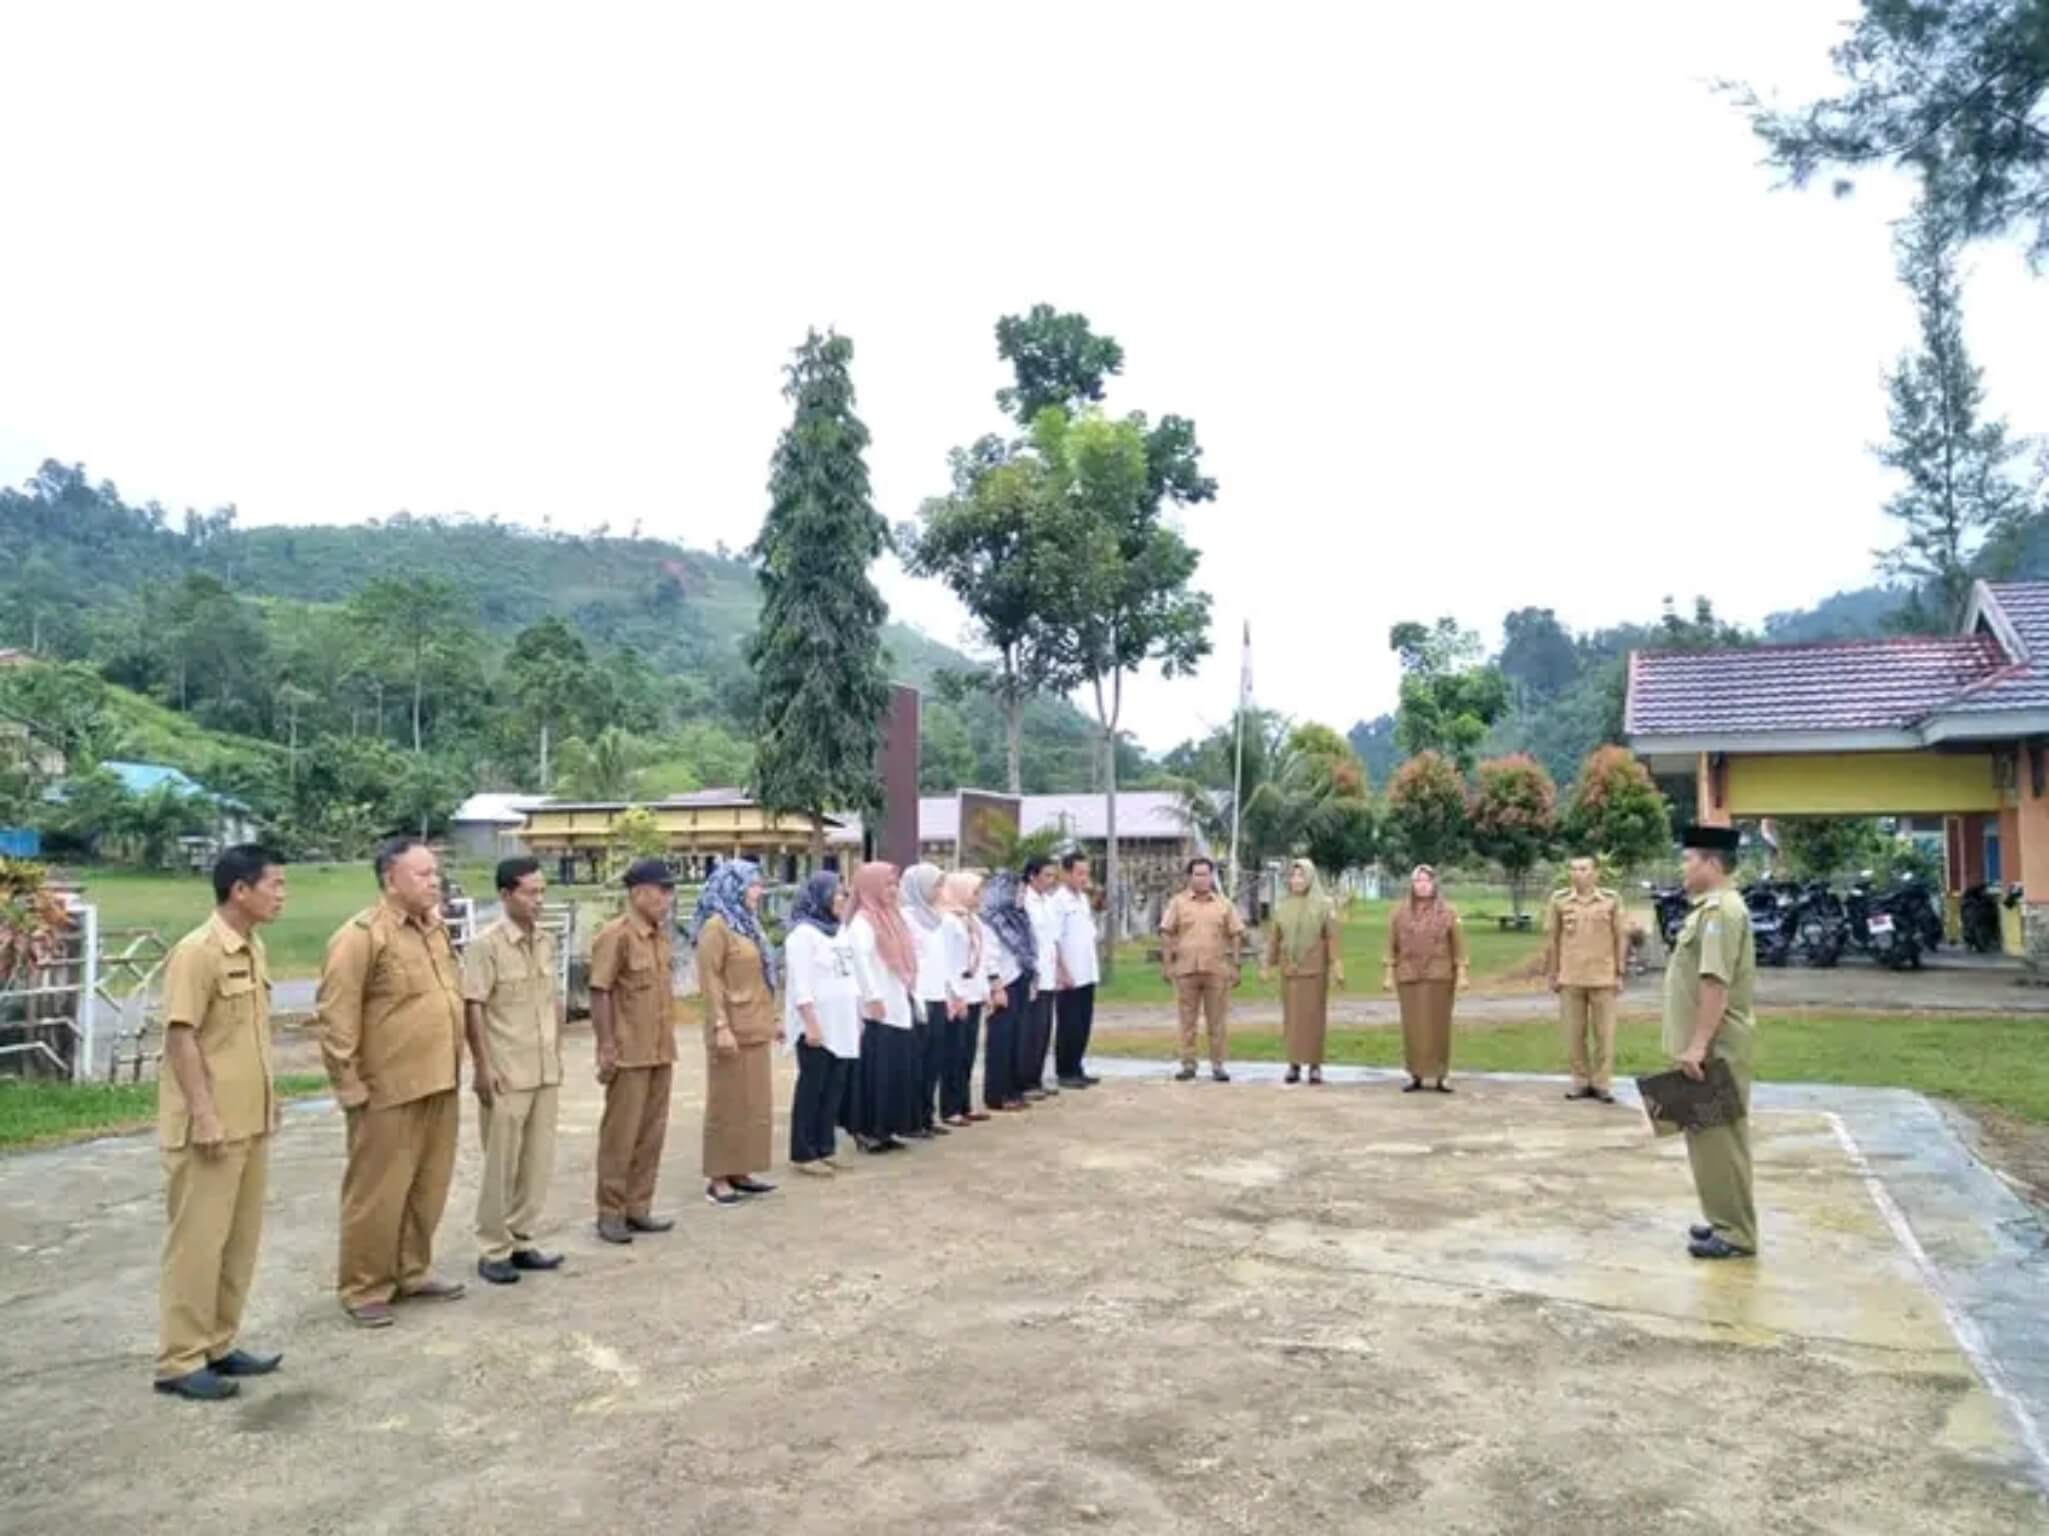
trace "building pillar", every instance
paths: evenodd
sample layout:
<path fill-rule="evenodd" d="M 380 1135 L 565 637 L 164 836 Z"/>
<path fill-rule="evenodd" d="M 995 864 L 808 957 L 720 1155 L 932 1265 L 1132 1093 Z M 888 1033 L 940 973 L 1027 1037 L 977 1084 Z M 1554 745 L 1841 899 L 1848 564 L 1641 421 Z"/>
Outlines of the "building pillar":
<path fill-rule="evenodd" d="M 2016 837 L 2010 856 L 2002 844 L 2002 859 L 2010 858 L 2010 880 L 2019 880 L 2025 889 L 2022 913 L 2025 957 L 2032 969 L 2049 970 L 2049 742 L 2038 740 L 2024 743 L 2019 754 L 2017 781 Z"/>
<path fill-rule="evenodd" d="M 1726 757 L 1721 754 L 1699 753 L 1697 759 L 1696 778 L 1698 823 L 1704 826 L 1726 827 L 1732 825 L 1732 817 L 1727 805 Z"/>

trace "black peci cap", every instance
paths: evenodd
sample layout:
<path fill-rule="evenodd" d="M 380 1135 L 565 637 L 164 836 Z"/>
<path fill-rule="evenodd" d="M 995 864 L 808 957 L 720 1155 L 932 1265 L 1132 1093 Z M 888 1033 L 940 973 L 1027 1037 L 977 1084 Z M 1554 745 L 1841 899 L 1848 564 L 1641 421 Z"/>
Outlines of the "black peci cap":
<path fill-rule="evenodd" d="M 1691 825 L 1681 829 L 1680 841 L 1683 848 L 1731 853 L 1737 852 L 1740 845 L 1740 834 L 1735 827 Z"/>
<path fill-rule="evenodd" d="M 623 884 L 630 890 L 639 886 L 652 884 L 673 890 L 676 884 L 675 877 L 664 861 L 654 858 L 637 860 L 626 872 Z"/>

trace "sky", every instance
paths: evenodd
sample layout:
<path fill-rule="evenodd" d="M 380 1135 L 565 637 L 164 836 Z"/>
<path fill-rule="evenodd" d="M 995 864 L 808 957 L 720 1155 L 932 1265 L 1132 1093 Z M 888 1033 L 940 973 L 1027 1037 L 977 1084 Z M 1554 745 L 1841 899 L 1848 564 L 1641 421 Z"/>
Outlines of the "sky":
<path fill-rule="evenodd" d="M 878 506 L 896 523 L 945 486 L 947 449 L 999 428 L 994 320 L 1042 301 L 1084 312 L 1128 354 L 1109 407 L 1192 417 L 1221 494 L 1184 517 L 1214 604 L 1216 651 L 1196 678 L 1131 685 L 1123 724 L 1156 750 L 1229 719 L 1247 623 L 1260 704 L 1343 728 L 1392 706 L 1391 623 L 1451 614 L 1496 641 L 1506 610 L 1548 606 L 1575 629 L 1653 617 L 1666 594 L 1751 622 L 1869 580 L 1889 482 L 1867 450 L 1885 432 L 1883 373 L 1913 332 L 1888 241 L 1906 189 L 1881 175 L 1848 200 L 1776 189 L 1743 119 L 1709 84 L 1733 76 L 1801 101 L 1831 86 L 1827 56 L 1852 0 L 1366 6 L 1122 3 L 967 4 L 120 6 L 79 1 L 0 14 L 0 198 L 0 483 L 54 456 L 175 509 L 235 504 L 245 524 L 358 521 L 406 508 L 745 546 L 760 523 L 786 357 L 812 325 L 850 335 Z M 2007 243 L 1968 258 L 1969 335 L 1992 399 L 2019 432 L 2049 432 L 2048 287 Z M 881 571 L 895 615 L 950 643 L 968 638 L 967 619 L 942 588 Z"/>

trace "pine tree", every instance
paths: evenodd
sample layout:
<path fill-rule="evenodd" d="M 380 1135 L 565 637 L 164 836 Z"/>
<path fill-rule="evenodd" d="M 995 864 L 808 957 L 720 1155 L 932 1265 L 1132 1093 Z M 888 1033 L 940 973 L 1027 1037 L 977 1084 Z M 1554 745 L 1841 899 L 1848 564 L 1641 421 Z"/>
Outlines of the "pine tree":
<path fill-rule="evenodd" d="M 1948 629 L 1960 619 L 1972 581 L 1972 562 L 1986 540 L 1999 534 L 2025 511 L 2029 492 L 2011 468 L 2021 446 L 2009 440 L 2004 420 L 1980 421 L 1984 397 L 1981 371 L 1971 362 L 1964 339 L 1954 231 L 1941 215 L 1924 209 L 1902 226 L 1896 239 L 1900 278 L 1914 296 L 1919 322 L 1919 348 L 1903 355 L 1888 379 L 1890 442 L 1873 450 L 1882 463 L 1904 476 L 1907 484 L 1888 501 L 1885 511 L 1903 526 L 1900 544 L 1877 554 L 1882 570 L 1920 586 L 1934 611 L 1925 616 L 1929 628 Z"/>
<path fill-rule="evenodd" d="M 758 628 L 746 650 L 756 677 L 760 713 L 752 792 L 766 811 L 810 816 L 814 865 L 823 857 L 825 813 L 835 809 L 874 810 L 880 801 L 875 765 L 889 693 L 880 638 L 888 609 L 868 572 L 889 544 L 888 525 L 873 505 L 864 454 L 870 436 L 854 410 L 850 339 L 813 331 L 786 370 L 785 394 L 795 412 L 773 455 L 768 516 L 752 549 L 763 599 Z"/>

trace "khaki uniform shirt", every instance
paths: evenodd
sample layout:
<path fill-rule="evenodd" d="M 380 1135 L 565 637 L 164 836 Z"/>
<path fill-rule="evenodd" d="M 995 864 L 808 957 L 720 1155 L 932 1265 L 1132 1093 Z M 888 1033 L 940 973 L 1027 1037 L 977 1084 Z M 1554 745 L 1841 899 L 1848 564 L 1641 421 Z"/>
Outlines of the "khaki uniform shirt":
<path fill-rule="evenodd" d="M 731 1027 L 737 1045 L 745 1046 L 772 1042 L 778 1023 L 772 995 L 766 984 L 760 950 L 742 934 L 733 931 L 721 916 L 708 919 L 698 940 L 698 980 L 705 999 L 704 1018 L 708 1040 L 721 1022 Z"/>
<path fill-rule="evenodd" d="M 1598 889 L 1584 898 L 1570 888 L 1552 897 L 1546 917 L 1546 974 L 1558 985 L 1581 988 L 1618 988 L 1625 973 L 1629 939 L 1622 905 L 1614 892 Z"/>
<path fill-rule="evenodd" d="M 508 1090 L 518 1092 L 561 1084 L 563 1073 L 558 1039 L 559 1019 L 555 992 L 556 948 L 553 936 L 537 924 L 530 935 L 503 917 L 474 940 L 463 955 L 465 1000 L 482 1007 L 484 1040 L 492 1066 Z"/>
<path fill-rule="evenodd" d="M 457 1088 L 463 1032 L 463 1003 L 459 968 L 446 931 L 436 915 L 416 921 L 387 901 L 352 918 L 330 941 L 316 999 L 323 1054 L 338 1101 L 345 1107 L 389 1108 Z"/>
<path fill-rule="evenodd" d="M 1160 925 L 1166 969 L 1175 977 L 1237 973 L 1240 963 L 1240 942 L 1246 928 L 1234 905 L 1214 891 L 1203 897 L 1184 890 L 1170 899 Z"/>
<path fill-rule="evenodd" d="M 226 1140 L 232 1143 L 271 1133 L 276 1111 L 272 1074 L 267 960 L 260 938 L 246 938 L 216 916 L 181 940 L 167 962 L 163 1007 L 165 1028 L 192 1028 Z M 174 1071 L 165 1066 L 159 1081 L 159 1135 L 162 1148 L 183 1149 L 190 1138 L 190 1108 Z"/>
<path fill-rule="evenodd" d="M 1726 888 L 1697 898 L 1682 926 L 1666 972 L 1662 1045 L 1674 1059 L 1690 1046 L 1698 1012 L 1701 979 L 1721 980 L 1728 989 L 1722 1025 L 1710 1047 L 1709 1056 L 1727 1061 L 1739 1077 L 1748 1077 L 1754 1061 L 1754 1023 L 1752 997 L 1756 967 L 1748 910 L 1739 892 Z"/>
<path fill-rule="evenodd" d="M 669 934 L 645 923 L 630 911 L 602 927 L 594 938 L 590 974 L 590 987 L 610 993 L 619 1067 L 642 1068 L 672 1064 L 675 1059 L 673 988 L 673 945 Z"/>

